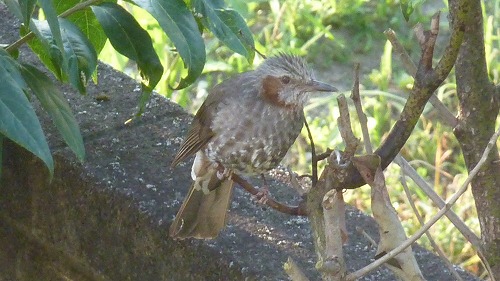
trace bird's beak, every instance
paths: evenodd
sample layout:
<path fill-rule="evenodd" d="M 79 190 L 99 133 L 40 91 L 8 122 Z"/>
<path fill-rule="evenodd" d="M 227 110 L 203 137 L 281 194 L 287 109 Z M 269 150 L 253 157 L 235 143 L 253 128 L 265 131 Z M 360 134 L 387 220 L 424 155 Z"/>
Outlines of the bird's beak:
<path fill-rule="evenodd" d="M 326 83 L 315 80 L 312 80 L 306 84 L 306 91 L 309 92 L 317 92 L 315 91 L 322 92 L 335 92 L 339 91 L 334 87 Z"/>

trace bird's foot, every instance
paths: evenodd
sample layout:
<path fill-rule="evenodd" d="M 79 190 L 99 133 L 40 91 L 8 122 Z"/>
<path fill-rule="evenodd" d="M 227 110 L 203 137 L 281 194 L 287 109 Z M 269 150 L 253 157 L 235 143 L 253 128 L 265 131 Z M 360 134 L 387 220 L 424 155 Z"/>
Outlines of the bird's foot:
<path fill-rule="evenodd" d="M 262 205 L 266 205 L 269 198 L 270 193 L 269 189 L 267 185 L 265 185 L 261 187 L 260 186 L 259 190 L 253 197 L 257 204 Z"/>

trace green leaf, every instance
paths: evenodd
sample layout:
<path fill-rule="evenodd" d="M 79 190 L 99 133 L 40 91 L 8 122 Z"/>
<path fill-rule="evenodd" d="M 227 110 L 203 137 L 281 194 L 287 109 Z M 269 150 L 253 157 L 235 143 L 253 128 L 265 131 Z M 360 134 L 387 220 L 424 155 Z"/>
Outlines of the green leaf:
<path fill-rule="evenodd" d="M 409 21 L 411 15 L 417 6 L 418 6 L 425 2 L 425 0 L 401 0 L 400 5 L 402 13 L 404 17 L 407 22 Z"/>
<path fill-rule="evenodd" d="M 213 34 L 233 51 L 247 58 L 250 64 L 252 63 L 254 56 L 254 43 L 252 35 L 245 21 L 237 11 L 230 9 L 223 8 L 224 3 L 222 1 L 212 0 L 196 0 L 193 4 L 195 12 L 200 13 L 202 16 L 201 20 L 204 26 L 208 28 Z"/>
<path fill-rule="evenodd" d="M 55 44 L 59 49 L 62 54 L 63 50 L 63 46 L 61 32 L 59 25 L 58 16 L 56 10 L 55 10 L 53 5 L 52 0 L 38 0 L 38 2 L 44 13 L 46 20 L 47 18 L 48 25 L 50 28 L 51 34 L 53 34 L 52 37 L 55 42 Z"/>
<path fill-rule="evenodd" d="M 25 94 L 27 87 L 18 69 L 18 65 L 4 50 L 0 49 L 0 82 L 0 113 L 0 133 L 31 152 L 42 160 L 49 170 L 51 177 L 53 176 L 54 165 L 52 157 L 41 126 L 33 108 Z"/>
<path fill-rule="evenodd" d="M 197 25 L 195 18 L 189 10 L 184 1 L 180 0 L 131 0 L 136 4 L 150 13 L 158 22 L 169 38 L 175 46 L 188 70 L 187 76 L 181 79 L 176 89 L 181 89 L 186 87 L 193 83 L 199 76 L 202 72 L 206 59 L 205 46 Z"/>
<path fill-rule="evenodd" d="M 52 39 L 52 35 L 46 21 L 40 21 L 33 18 L 30 23 L 29 29 L 21 26 L 20 32 L 23 37 L 31 31 L 37 36 L 28 42 L 28 44 L 33 51 L 47 67 L 48 69 L 52 71 L 57 78 L 62 81 L 66 80 L 63 69 L 63 61 L 64 59 L 61 52 L 58 47 Z"/>
<path fill-rule="evenodd" d="M 37 1 L 35 0 L 18 0 L 20 8 L 20 10 L 22 14 L 22 19 L 25 25 L 28 26 L 35 7 Z"/>
<path fill-rule="evenodd" d="M 160 80 L 163 73 L 163 67 L 158 56 L 153 47 L 152 41 L 149 35 L 129 13 L 119 5 L 112 3 L 103 3 L 98 6 L 92 6 L 93 11 L 100 23 L 114 48 L 123 55 L 137 62 L 137 65 L 143 79 L 143 85 L 147 91 L 151 92 Z"/>
<path fill-rule="evenodd" d="M 81 162 L 83 162 L 85 155 L 85 150 L 82 137 L 79 128 L 78 124 L 65 97 L 45 74 L 36 68 L 27 64 L 22 64 L 21 73 L 29 87 L 40 102 L 42 106 L 52 119 L 56 127 L 70 148 Z"/>
<path fill-rule="evenodd" d="M 407 22 L 409 21 L 410 16 L 413 12 L 413 5 L 412 7 L 409 0 L 402 0 L 400 3 L 401 10 L 404 17 Z"/>
<path fill-rule="evenodd" d="M 33 30 L 39 39 L 43 42 L 45 47 L 41 54 L 46 56 L 47 50 L 51 61 L 57 72 L 55 73 L 62 76 L 61 80 L 70 82 L 81 93 L 85 93 L 85 85 L 91 76 L 97 65 L 97 54 L 91 43 L 77 27 L 69 21 L 65 19 L 59 19 L 59 23 L 61 27 L 61 33 L 63 40 L 64 57 L 57 51 L 52 43 L 53 39 L 50 29 L 46 21 L 40 21 L 32 19 Z M 38 53 L 39 50 L 33 50 Z"/>
<path fill-rule="evenodd" d="M 107 38 L 103 30 L 90 7 L 79 11 L 68 16 L 67 19 L 77 26 L 89 40 L 93 45 L 95 50 L 99 54 L 103 48 L 107 40 Z M 81 0 L 54 0 L 54 5 L 57 13 L 60 14 L 64 12 L 78 4 L 82 2 Z M 115 0 L 111 2 L 117 2 Z"/>
<path fill-rule="evenodd" d="M 97 66 L 97 54 L 92 44 L 80 30 L 80 29 L 67 19 L 60 19 L 61 28 L 63 36 L 63 40 L 66 62 L 64 69 L 66 69 L 69 75 L 69 81 L 74 86 L 82 93 L 86 92 L 85 86 L 90 79 Z"/>

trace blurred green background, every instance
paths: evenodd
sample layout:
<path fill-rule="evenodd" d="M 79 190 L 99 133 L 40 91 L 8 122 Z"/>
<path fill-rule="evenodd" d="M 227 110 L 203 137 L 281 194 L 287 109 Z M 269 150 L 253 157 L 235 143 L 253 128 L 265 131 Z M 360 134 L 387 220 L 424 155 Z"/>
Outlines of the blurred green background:
<path fill-rule="evenodd" d="M 398 58 L 392 54 L 391 44 L 386 41 L 383 31 L 389 28 L 393 29 L 411 57 L 417 62 L 421 50 L 411 30 L 418 21 L 428 27 L 432 13 L 442 11 L 439 38 L 434 56 L 438 59 L 447 39 L 448 29 L 446 1 L 434 0 L 425 1 L 415 9 L 408 22 L 404 18 L 398 0 L 371 1 L 361 0 L 261 0 L 254 1 L 230 0 L 225 3 L 242 14 L 254 35 L 256 49 L 267 56 L 283 52 L 293 53 L 305 57 L 313 68 L 318 78 L 334 85 L 349 96 L 353 81 L 353 67 L 355 63 L 361 63 L 361 96 L 373 144 L 376 148 L 395 121 L 413 84 L 413 78 L 405 72 Z M 139 22 L 150 33 L 165 70 L 163 77 L 155 91 L 178 103 L 192 113 L 199 107 L 212 86 L 235 73 L 252 69 L 261 62 L 262 58 L 256 55 L 252 66 L 241 56 L 232 52 L 209 34 L 203 34 L 207 50 L 207 61 L 202 77 L 193 85 L 177 92 L 171 89 L 185 72 L 183 64 L 171 43 L 153 18 L 146 12 L 135 6 L 124 4 Z M 443 198 L 450 197 L 467 175 L 460 149 L 449 127 L 440 123 L 433 108 L 428 105 L 408 142 L 401 152 L 423 178 L 427 180 Z M 305 112 L 319 153 L 328 147 L 342 149 L 343 145 L 336 127 L 337 110 L 335 95 L 324 95 L 312 99 Z M 483 272 L 478 258 L 469 244 L 447 219 L 442 219 L 429 231 L 450 260 L 479 275 Z M 491 80 L 498 84 L 500 73 L 499 51 L 500 45 L 500 0 L 483 1 L 486 60 Z M 385 174 L 392 202 L 399 214 L 407 233 L 412 233 L 420 227 L 404 193 L 400 180 L 400 171 L 398 166 L 391 164 Z M 283 162 L 299 174 L 310 173 L 310 151 L 307 137 L 304 131 Z M 99 58 L 135 78 L 140 78 L 132 61 L 118 54 L 108 43 Z M 471 192 L 463 196 L 453 210 L 479 235 L 479 225 Z M 441 101 L 455 114 L 457 110 L 454 75 L 450 76 L 436 93 Z M 346 191 L 345 196 L 349 203 L 370 214 L 370 191 L 367 186 L 358 189 Z M 417 207 L 425 219 L 433 215 L 437 210 L 430 200 L 416 186 L 409 182 Z M 351 114 L 356 134 L 361 135 L 353 106 Z M 430 249 L 429 242 L 424 235 L 418 242 Z"/>

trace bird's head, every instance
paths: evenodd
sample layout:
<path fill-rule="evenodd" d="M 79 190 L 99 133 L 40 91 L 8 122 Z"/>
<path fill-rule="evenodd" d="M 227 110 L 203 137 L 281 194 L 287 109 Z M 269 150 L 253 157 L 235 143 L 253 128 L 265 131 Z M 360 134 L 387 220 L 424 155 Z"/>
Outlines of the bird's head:
<path fill-rule="evenodd" d="M 266 100 L 278 106 L 298 108 L 302 108 L 309 99 L 309 92 L 334 92 L 338 90 L 331 85 L 315 80 L 312 71 L 303 59 L 297 56 L 285 54 L 280 55 L 268 58 L 257 68 L 255 72 L 262 81 L 261 90 L 262 97 Z"/>

